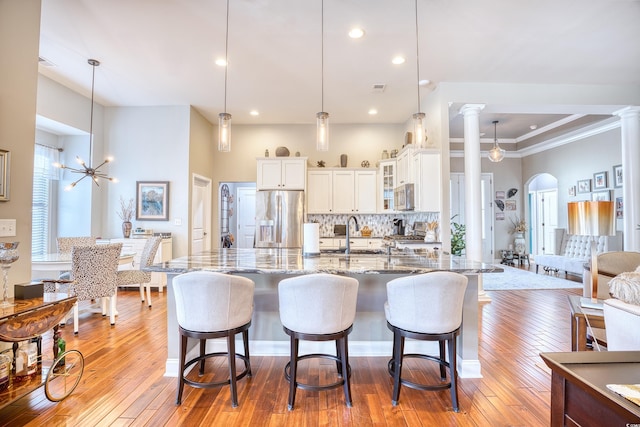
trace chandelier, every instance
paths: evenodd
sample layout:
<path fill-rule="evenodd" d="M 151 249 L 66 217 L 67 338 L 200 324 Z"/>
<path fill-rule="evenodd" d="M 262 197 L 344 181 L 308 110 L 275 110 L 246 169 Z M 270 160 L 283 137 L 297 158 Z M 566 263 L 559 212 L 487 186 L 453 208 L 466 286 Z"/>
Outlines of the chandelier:
<path fill-rule="evenodd" d="M 416 45 L 416 73 L 417 95 L 418 112 L 413 114 L 412 118 L 413 118 L 415 142 L 418 148 L 422 148 L 426 141 L 425 122 L 425 113 L 421 112 L 420 87 L 419 48 L 418 18 L 418 9 L 417 0 L 415 0 L 415 23 Z"/>
<path fill-rule="evenodd" d="M 72 189 L 81 181 L 89 176 L 98 187 L 99 185 L 98 179 L 104 179 L 113 182 L 118 182 L 116 178 L 109 177 L 107 173 L 100 171 L 100 168 L 114 159 L 107 157 L 101 164 L 96 167 L 87 164 L 78 156 L 76 156 L 76 161 L 82 167 L 76 168 L 58 163 L 54 163 L 54 166 L 59 168 L 68 170 L 71 172 L 81 174 L 82 176 L 64 188 L 67 192 Z M 90 113 L 89 147 L 89 162 L 93 157 L 93 124 L 94 102 L 95 68 L 100 65 L 100 61 L 93 59 L 88 59 L 88 64 L 92 66 L 91 106 Z"/>

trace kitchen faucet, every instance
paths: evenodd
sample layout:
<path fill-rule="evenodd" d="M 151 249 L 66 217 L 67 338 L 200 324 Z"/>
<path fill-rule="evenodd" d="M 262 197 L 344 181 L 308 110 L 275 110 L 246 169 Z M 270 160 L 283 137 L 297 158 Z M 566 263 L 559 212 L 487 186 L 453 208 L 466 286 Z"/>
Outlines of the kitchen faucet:
<path fill-rule="evenodd" d="M 357 220 L 355 216 L 351 215 L 352 216 L 349 216 L 346 222 L 346 245 L 345 254 L 350 254 L 350 223 L 351 219 L 353 219 L 355 223 L 355 231 L 359 231 L 359 226 Z"/>

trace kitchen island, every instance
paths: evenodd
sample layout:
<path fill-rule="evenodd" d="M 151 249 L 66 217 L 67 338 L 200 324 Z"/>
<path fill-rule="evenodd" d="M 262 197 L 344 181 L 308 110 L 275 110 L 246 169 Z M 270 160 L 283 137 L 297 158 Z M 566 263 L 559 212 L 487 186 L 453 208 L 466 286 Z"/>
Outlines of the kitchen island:
<path fill-rule="evenodd" d="M 423 253 L 408 251 L 397 251 L 389 253 L 326 253 L 313 257 L 304 257 L 300 249 L 219 249 L 204 253 L 175 259 L 168 262 L 152 265 L 144 270 L 167 273 L 167 328 L 168 338 L 166 376 L 178 376 L 178 327 L 176 317 L 172 280 L 176 275 L 191 271 L 212 271 L 239 275 L 249 278 L 255 282 L 254 314 L 249 332 L 251 355 L 289 355 L 289 337 L 284 333 L 279 317 L 277 287 L 280 280 L 297 275 L 316 273 L 326 273 L 346 275 L 356 278 L 359 282 L 357 313 L 352 332 L 349 336 L 349 351 L 351 356 L 390 356 L 392 348 L 392 333 L 387 329 L 383 306 L 386 299 L 386 282 L 410 274 L 420 274 L 435 271 L 451 271 L 461 273 L 468 277 L 468 286 L 465 295 L 463 310 L 463 323 L 458 342 L 458 370 L 461 377 L 482 377 L 478 355 L 478 278 L 479 274 L 503 272 L 502 268 L 453 256 L 430 257 Z M 301 342 L 301 352 L 312 351 L 331 351 L 331 343 Z M 407 341 L 406 351 L 419 349 L 437 352 L 437 343 Z M 216 351 L 226 348 L 223 341 L 213 341 L 210 345 Z M 196 351 L 194 341 L 192 351 Z"/>

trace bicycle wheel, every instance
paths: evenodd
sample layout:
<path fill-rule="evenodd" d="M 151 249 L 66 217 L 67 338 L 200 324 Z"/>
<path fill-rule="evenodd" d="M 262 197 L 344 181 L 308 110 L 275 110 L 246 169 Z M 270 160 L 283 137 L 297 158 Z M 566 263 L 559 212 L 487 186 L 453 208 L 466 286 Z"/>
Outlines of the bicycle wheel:
<path fill-rule="evenodd" d="M 56 358 L 47 374 L 45 382 L 45 395 L 51 401 L 56 402 L 64 399 L 71 394 L 81 380 L 84 368 L 84 359 L 82 354 L 77 350 L 70 350 L 63 353 Z"/>

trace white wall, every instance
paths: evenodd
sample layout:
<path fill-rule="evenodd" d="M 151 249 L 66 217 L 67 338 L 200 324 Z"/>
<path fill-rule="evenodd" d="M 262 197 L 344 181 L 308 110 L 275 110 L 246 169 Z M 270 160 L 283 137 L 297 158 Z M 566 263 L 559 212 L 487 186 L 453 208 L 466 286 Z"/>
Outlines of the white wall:
<path fill-rule="evenodd" d="M 108 184 L 103 190 L 107 195 L 104 213 L 103 237 L 122 237 L 121 220 L 117 215 L 121 195 L 125 200 L 136 199 L 136 181 L 169 181 L 169 221 L 133 221 L 133 227 L 151 228 L 155 231 L 170 232 L 174 233 L 173 252 L 175 256 L 187 255 L 187 245 L 189 185 L 189 106 L 168 106 L 166 107 L 109 107 L 105 109 L 105 141 L 114 159 L 109 172 L 120 181 L 116 184 Z M 175 220 L 180 220 L 183 225 L 175 225 Z"/>
<path fill-rule="evenodd" d="M 1 238 L 2 242 L 19 241 L 20 259 L 13 264 L 9 274 L 9 296 L 13 295 L 13 284 L 29 282 L 31 275 L 31 217 L 35 128 L 40 12 L 40 0 L 26 1 L 0 0 L 0 58 L 2 58 L 2 69 L 0 81 L 0 148 L 10 151 L 10 200 L 0 202 L 0 218 L 17 220 L 15 237 Z"/>

